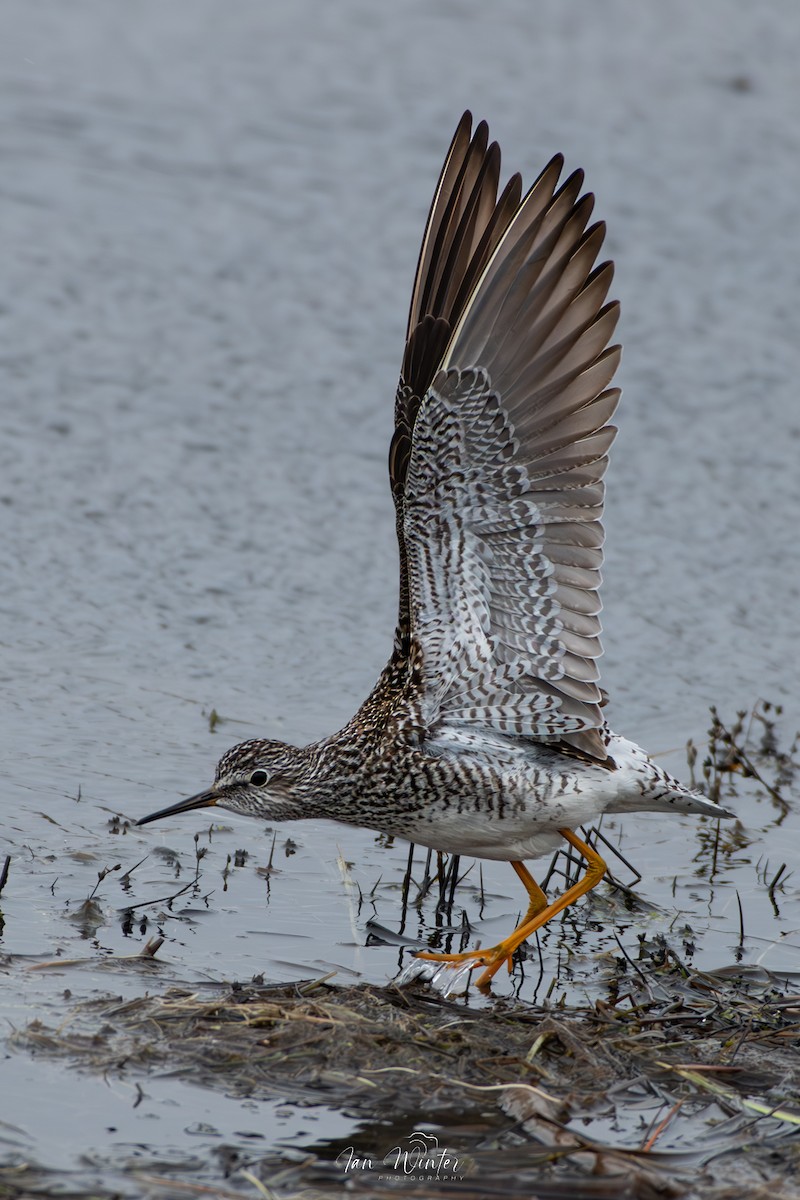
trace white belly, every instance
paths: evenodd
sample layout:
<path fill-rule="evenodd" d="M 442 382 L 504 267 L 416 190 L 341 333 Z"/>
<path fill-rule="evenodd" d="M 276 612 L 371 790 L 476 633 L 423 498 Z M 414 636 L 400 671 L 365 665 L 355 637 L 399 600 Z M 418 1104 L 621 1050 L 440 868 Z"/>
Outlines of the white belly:
<path fill-rule="evenodd" d="M 453 796 L 447 805 L 435 803 L 408 821 L 402 835 L 419 844 L 451 853 L 505 861 L 531 859 L 553 852 L 562 843 L 559 829 L 573 830 L 597 820 L 603 813 L 645 810 L 704 812 L 722 816 L 722 809 L 694 794 L 653 764 L 639 746 L 611 733 L 608 750 L 617 767 L 613 770 L 571 757 L 549 747 L 473 729 L 450 729 L 442 731 L 424 750 L 437 757 L 445 757 L 468 768 L 472 783 L 463 795 Z"/>

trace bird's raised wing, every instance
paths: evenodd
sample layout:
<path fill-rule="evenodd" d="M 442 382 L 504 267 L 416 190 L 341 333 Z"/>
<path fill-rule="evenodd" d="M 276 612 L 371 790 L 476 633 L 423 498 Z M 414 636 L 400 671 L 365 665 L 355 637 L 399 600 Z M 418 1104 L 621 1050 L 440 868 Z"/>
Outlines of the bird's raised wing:
<path fill-rule="evenodd" d="M 554 158 L 522 200 L 517 176 L 497 201 L 499 154 L 482 123 L 470 141 L 471 118 L 465 113 L 451 147 L 432 206 L 415 281 L 390 461 L 401 554 L 401 592 L 396 651 L 414 656 L 420 668 L 425 724 L 479 726 L 519 736 L 558 741 L 600 760 L 605 759 L 596 658 L 601 654 L 598 592 L 602 557 L 603 477 L 615 429 L 608 424 L 620 393 L 607 389 L 619 359 L 619 347 L 607 348 L 618 318 L 618 305 L 604 303 L 614 270 L 610 263 L 594 267 L 605 234 L 602 223 L 588 227 L 594 198 L 580 195 L 583 177 L 578 171 L 558 187 L 562 159 Z"/>

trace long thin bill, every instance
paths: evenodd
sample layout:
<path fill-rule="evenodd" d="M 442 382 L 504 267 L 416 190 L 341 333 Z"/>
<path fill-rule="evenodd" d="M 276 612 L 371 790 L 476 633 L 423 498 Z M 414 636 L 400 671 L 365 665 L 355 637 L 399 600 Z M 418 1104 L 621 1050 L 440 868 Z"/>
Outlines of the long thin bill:
<path fill-rule="evenodd" d="M 203 807 L 216 805 L 219 794 L 212 789 L 203 792 L 144 817 L 136 822 L 138 827 L 165 817 Z"/>

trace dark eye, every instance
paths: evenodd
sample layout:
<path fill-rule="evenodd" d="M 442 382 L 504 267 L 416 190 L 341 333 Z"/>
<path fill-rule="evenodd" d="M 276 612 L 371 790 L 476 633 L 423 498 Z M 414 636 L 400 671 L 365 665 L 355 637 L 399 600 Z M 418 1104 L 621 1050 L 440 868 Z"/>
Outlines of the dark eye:
<path fill-rule="evenodd" d="M 250 778 L 250 783 L 255 786 L 262 786 L 266 784 L 268 780 L 268 776 L 267 772 L 261 769 L 258 769 L 253 772 Z"/>

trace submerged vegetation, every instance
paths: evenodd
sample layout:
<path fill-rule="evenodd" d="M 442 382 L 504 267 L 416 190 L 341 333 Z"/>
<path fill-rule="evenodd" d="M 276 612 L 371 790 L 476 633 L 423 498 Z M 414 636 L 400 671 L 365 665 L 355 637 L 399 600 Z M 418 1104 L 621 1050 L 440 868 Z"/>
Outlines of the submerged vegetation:
<path fill-rule="evenodd" d="M 782 707 L 760 699 L 751 709 L 737 712 L 735 721 L 726 726 L 714 705 L 710 710 L 712 721 L 708 733 L 707 752 L 701 763 L 702 781 L 697 779 L 695 773 L 699 751 L 691 739 L 687 744 L 687 759 L 691 773 L 691 785 L 702 791 L 717 803 L 724 804 L 725 798 L 736 795 L 736 776 L 754 779 L 778 811 L 777 825 L 782 822 L 790 810 L 788 794 L 794 783 L 800 763 L 797 757 L 800 734 L 796 733 L 788 749 L 784 750 L 779 747 L 777 721 L 782 713 Z"/>

